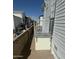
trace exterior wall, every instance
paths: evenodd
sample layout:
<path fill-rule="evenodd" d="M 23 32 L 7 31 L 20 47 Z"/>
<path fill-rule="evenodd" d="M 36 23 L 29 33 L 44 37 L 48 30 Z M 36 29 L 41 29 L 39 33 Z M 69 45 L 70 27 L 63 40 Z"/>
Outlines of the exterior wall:
<path fill-rule="evenodd" d="M 25 16 L 23 12 L 19 11 L 14 11 L 13 13 L 13 17 L 14 27 L 13 28 L 17 27 L 20 23 L 23 23 L 24 18 L 25 20 L 24 16 Z"/>
<path fill-rule="evenodd" d="M 50 19 L 55 17 L 54 13 L 55 15 L 55 1 L 57 0 L 50 0 L 50 7 L 49 5 L 50 9 Z M 56 59 L 54 51 L 54 43 L 52 38 L 51 40 L 51 53 L 54 55 L 55 59 Z M 50 24 L 50 30 L 50 31 L 53 35 L 53 30 L 54 30 L 53 28 L 54 24 L 54 19 L 49 21 L 51 22 L 49 23 L 53 23 L 53 24 Z M 51 29 L 53 29 L 52 31 Z"/>
<path fill-rule="evenodd" d="M 45 2 L 44 12 L 44 16 L 43 27 L 43 33 L 49 33 L 49 21 L 50 11 L 49 4 L 49 0 L 44 0 Z"/>
<path fill-rule="evenodd" d="M 23 17 L 24 19 L 23 15 L 24 17 L 23 13 L 13 13 L 13 15 L 19 18 L 20 18 L 20 19 L 23 24 Z"/>
<path fill-rule="evenodd" d="M 28 28 L 32 26 L 32 21 L 31 17 L 25 17 L 25 24 L 27 27 Z"/>
<path fill-rule="evenodd" d="M 16 28 L 21 22 L 22 24 L 21 18 L 13 15 L 14 25 Z"/>
<path fill-rule="evenodd" d="M 15 29 L 14 20 L 13 21 L 13 31 Z M 14 16 L 13 17 L 14 19 Z"/>
<path fill-rule="evenodd" d="M 54 55 L 55 59 L 65 59 L 65 0 L 50 0 L 48 1 L 48 0 L 44 0 L 46 5 L 45 8 L 47 8 L 48 10 L 47 12 L 46 9 L 44 9 L 44 17 L 46 22 L 46 21 L 47 18 L 49 20 L 48 22 L 50 23 L 52 21 L 50 19 L 53 18 L 53 22 L 52 23 L 53 23 L 53 26 L 52 29 L 54 29 L 51 31 L 52 32 L 52 39 L 51 39 L 51 53 Z M 51 27 L 49 27 L 50 29 Z M 47 1 L 47 2 L 46 1 Z M 49 21 L 50 21 L 50 22 Z M 46 25 L 47 26 L 47 25 Z M 51 26 L 51 25 L 50 26 Z M 46 29 L 46 28 L 45 29 Z"/>
<path fill-rule="evenodd" d="M 23 18 L 22 15 L 23 14 L 17 13 L 12 14 L 18 17 Z"/>
<path fill-rule="evenodd" d="M 52 43 L 53 48 L 52 46 L 53 49 L 55 58 L 60 59 L 65 59 L 65 1 L 63 0 L 57 0 L 56 3 L 55 9 L 56 7 L 55 11 L 55 15 L 54 24 L 54 28 L 52 38 L 53 45 Z M 53 52 L 52 51 L 52 53 L 53 53 Z"/>
<path fill-rule="evenodd" d="M 42 15 L 40 18 L 40 26 L 43 26 L 43 21 L 44 19 Z"/>

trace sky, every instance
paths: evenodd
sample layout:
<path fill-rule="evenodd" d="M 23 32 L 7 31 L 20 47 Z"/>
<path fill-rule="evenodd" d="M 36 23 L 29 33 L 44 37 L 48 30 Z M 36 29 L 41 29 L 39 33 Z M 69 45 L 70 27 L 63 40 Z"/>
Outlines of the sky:
<path fill-rule="evenodd" d="M 43 0 L 13 0 L 13 9 L 15 10 L 24 11 L 26 15 L 26 16 L 39 17 L 41 14 L 42 16 L 41 6 L 43 2 Z"/>

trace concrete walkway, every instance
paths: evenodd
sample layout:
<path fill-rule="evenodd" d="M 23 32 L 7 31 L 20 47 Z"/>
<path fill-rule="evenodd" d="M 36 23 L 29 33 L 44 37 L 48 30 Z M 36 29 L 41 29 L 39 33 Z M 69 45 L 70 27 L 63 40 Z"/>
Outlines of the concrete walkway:
<path fill-rule="evenodd" d="M 28 57 L 28 59 L 54 59 L 54 57 L 52 56 L 50 51 L 49 50 L 45 50 L 37 51 L 35 49 L 35 42 L 34 37 L 32 41 L 31 47 L 30 50 L 31 48 L 31 53 Z"/>

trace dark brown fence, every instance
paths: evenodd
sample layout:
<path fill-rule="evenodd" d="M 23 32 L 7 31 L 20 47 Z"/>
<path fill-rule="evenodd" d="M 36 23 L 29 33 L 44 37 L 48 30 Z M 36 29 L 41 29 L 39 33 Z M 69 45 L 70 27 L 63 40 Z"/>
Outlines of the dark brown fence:
<path fill-rule="evenodd" d="M 34 32 L 34 26 L 31 26 L 30 28 L 23 33 L 13 41 L 13 59 L 28 59 L 26 58 L 30 55 L 31 51 L 30 48 L 33 36 Z"/>

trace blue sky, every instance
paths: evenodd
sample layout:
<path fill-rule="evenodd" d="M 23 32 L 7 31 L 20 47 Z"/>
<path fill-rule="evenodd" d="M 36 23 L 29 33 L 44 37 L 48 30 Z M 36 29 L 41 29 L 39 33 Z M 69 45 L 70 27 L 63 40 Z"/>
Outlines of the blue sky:
<path fill-rule="evenodd" d="M 43 0 L 13 0 L 13 9 L 16 10 L 24 11 L 27 17 L 28 16 L 33 16 L 34 17 L 42 15 L 41 8 L 41 6 L 43 2 Z"/>

